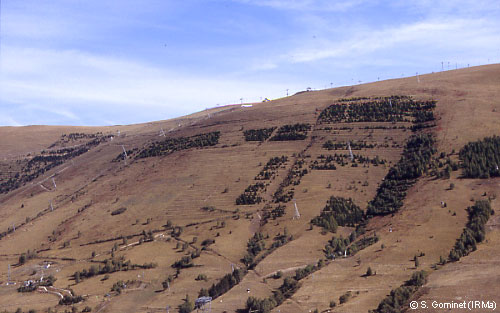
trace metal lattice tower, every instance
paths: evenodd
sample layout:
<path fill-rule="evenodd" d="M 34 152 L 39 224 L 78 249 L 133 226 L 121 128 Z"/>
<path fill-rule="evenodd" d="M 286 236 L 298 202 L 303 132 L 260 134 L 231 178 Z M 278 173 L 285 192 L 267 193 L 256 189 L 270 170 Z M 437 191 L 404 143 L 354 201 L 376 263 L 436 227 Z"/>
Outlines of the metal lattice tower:
<path fill-rule="evenodd" d="M 202 313 L 210 313 L 211 311 L 211 305 L 212 297 L 201 297 L 195 300 L 195 306 L 197 310 L 197 312 Z"/>
<path fill-rule="evenodd" d="M 50 200 L 50 208 L 52 212 L 54 209 L 53 207 L 52 200 Z"/>
<path fill-rule="evenodd" d="M 164 128 L 161 128 L 160 132 L 160 136 L 159 134 L 160 138 L 161 136 L 166 137 L 166 135 L 163 129 Z"/>
<path fill-rule="evenodd" d="M 296 203 L 296 199 L 293 199 L 294 205 L 294 215 L 293 219 L 298 219 L 300 218 L 300 214 Z"/>
<path fill-rule="evenodd" d="M 353 161 L 354 159 L 354 158 L 350 144 L 350 142 L 348 142 L 348 147 L 350 160 Z"/>
<path fill-rule="evenodd" d="M 9 263 L 8 266 L 8 280 L 7 285 L 10 285 L 11 283 L 11 267 Z"/>
<path fill-rule="evenodd" d="M 53 177 L 52 176 L 52 181 L 55 189 L 57 189 L 57 186 Z"/>
<path fill-rule="evenodd" d="M 126 162 L 128 155 L 127 157 L 127 153 L 124 147 L 124 145 L 122 145 L 122 146 L 124 157 L 125 164 L 127 164 L 127 162 Z"/>

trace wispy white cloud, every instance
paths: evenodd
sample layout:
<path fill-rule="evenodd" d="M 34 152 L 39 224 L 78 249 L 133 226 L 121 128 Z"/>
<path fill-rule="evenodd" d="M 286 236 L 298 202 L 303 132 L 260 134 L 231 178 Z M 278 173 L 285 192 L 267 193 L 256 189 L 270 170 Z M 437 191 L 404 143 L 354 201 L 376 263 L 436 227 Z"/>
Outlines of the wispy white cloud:
<path fill-rule="evenodd" d="M 260 97 L 279 97 L 275 90 L 283 91 L 286 86 L 275 83 L 187 76 L 182 73 L 159 69 L 146 63 L 130 60 L 85 53 L 74 50 L 67 51 L 31 49 L 8 47 L 4 52 L 2 61 L 3 74 L 0 80 L 2 87 L 2 98 L 19 107 L 18 111 L 43 111 L 48 114 L 58 115 L 69 121 L 79 123 L 79 112 L 84 108 L 88 111 L 96 110 L 104 113 L 103 120 L 113 119 L 113 111 L 130 112 L 131 119 L 135 116 L 133 112 L 139 108 L 151 112 L 149 119 L 155 120 L 155 111 L 162 112 L 162 119 L 166 115 L 172 117 L 221 104 L 237 103 L 241 97 L 248 101 L 259 101 Z M 28 63 L 19 67 L 14 64 L 22 64 L 26 61 Z"/>
<path fill-rule="evenodd" d="M 365 56 L 378 51 L 384 51 L 392 53 L 396 57 L 401 57 L 396 49 L 405 49 L 410 46 L 427 49 L 429 52 L 443 49 L 448 51 L 468 48 L 474 50 L 489 47 L 493 49 L 500 43 L 500 34 L 499 23 L 480 19 L 469 20 L 463 19 L 446 19 L 420 22 L 393 27 L 387 29 L 353 34 L 351 39 L 343 41 L 325 40 L 311 48 L 312 44 L 296 48 L 286 55 L 291 62 L 311 62 L 331 58 L 352 58 Z"/>
<path fill-rule="evenodd" d="M 251 5 L 271 7 L 271 8 L 289 10 L 297 10 L 306 11 L 310 10 L 317 11 L 315 10 L 328 11 L 344 11 L 370 1 L 365 0 L 347 0 L 343 1 L 333 0 L 235 0 L 235 1 Z"/>
<path fill-rule="evenodd" d="M 1 112 L 3 113 L 0 116 L 0 125 L 5 126 L 22 126 L 24 125 L 17 121 L 11 116 L 5 114 L 5 112 Z"/>
<path fill-rule="evenodd" d="M 401 8 L 405 8 L 409 10 L 416 10 L 420 13 L 424 13 L 425 15 L 436 16 L 450 15 L 455 17 L 462 16 L 471 16 L 479 13 L 479 14 L 483 15 L 486 13 L 491 13 L 500 10 L 500 3 L 496 0 L 456 0 L 452 1 L 446 0 L 398 0 L 392 1 L 392 5 Z"/>

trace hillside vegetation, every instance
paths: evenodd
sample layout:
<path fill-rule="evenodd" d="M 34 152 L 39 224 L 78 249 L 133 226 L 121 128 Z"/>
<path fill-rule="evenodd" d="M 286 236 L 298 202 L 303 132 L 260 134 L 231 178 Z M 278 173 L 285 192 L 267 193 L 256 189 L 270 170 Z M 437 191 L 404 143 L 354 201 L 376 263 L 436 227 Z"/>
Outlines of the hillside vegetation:
<path fill-rule="evenodd" d="M 318 91 L 301 92 L 293 96 L 243 107 L 236 105 L 214 108 L 176 119 L 133 125 L 105 127 L 0 127 L 0 312 L 120 312 L 139 313 L 162 312 L 194 312 L 197 297 L 212 297 L 211 312 L 248 312 L 404 312 L 411 301 L 462 299 L 500 301 L 498 295 L 500 231 L 498 209 L 500 146 L 500 66 L 496 65 L 426 75 Z M 432 308 L 425 312 L 441 312 Z"/>

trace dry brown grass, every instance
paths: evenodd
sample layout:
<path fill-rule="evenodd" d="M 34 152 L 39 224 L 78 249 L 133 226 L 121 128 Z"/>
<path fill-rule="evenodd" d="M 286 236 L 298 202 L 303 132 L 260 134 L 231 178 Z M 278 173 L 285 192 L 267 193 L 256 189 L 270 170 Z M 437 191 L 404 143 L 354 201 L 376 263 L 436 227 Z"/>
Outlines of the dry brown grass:
<path fill-rule="evenodd" d="M 201 288 L 208 288 L 231 270 L 231 263 L 241 267 L 247 241 L 256 229 L 271 236 L 266 245 L 270 245 L 274 236 L 287 228 L 294 240 L 270 254 L 235 287 L 212 303 L 213 312 L 233 312 L 244 307 L 247 296 L 267 297 L 283 281 L 265 277 L 279 270 L 291 276 L 295 268 L 314 263 L 323 256 L 322 249 L 333 234 L 322 235 L 319 229 L 308 230 L 310 219 L 319 214 L 329 196 L 351 197 L 362 209 L 374 196 L 378 185 L 389 169 L 399 158 L 404 142 L 411 132 L 400 130 L 365 130 L 360 128 L 371 123 L 352 123 L 353 130 L 324 131 L 318 128 L 305 141 L 287 142 L 245 142 L 241 130 L 300 122 L 315 123 L 318 113 L 338 98 L 364 96 L 411 95 L 418 99 L 437 99 L 438 126 L 435 130 L 439 152 L 457 151 L 467 142 L 500 133 L 500 87 L 500 64 L 420 76 L 420 84 L 414 77 L 305 93 L 267 103 L 257 103 L 251 108 L 232 106 L 216 108 L 173 120 L 125 126 L 101 127 L 59 127 L 37 126 L 16 128 L 0 127 L 2 169 L 47 147 L 63 133 L 78 132 L 113 134 L 120 130 L 122 135 L 54 169 L 18 190 L 0 196 L 0 231 L 45 211 L 44 215 L 31 221 L 0 241 L 0 281 L 7 281 L 7 264 L 16 264 L 19 254 L 29 250 L 47 250 L 39 253 L 39 257 L 13 269 L 12 278 L 19 282 L 41 274 L 40 266 L 45 259 L 54 262 L 53 268 L 45 273 L 57 276 L 56 287 L 74 289 L 77 294 L 89 295 L 78 307 L 91 306 L 94 312 L 148 312 L 171 306 L 176 308 L 187 294 L 193 299 Z M 466 207 L 487 194 L 498 193 L 500 180 L 462 180 L 455 171 L 450 180 L 435 180 L 424 176 L 408 193 L 403 210 L 393 216 L 372 219 L 367 230 L 378 233 L 381 241 L 350 258 L 337 260 L 302 281 L 302 286 L 293 297 L 274 310 L 288 313 L 328 309 L 329 302 L 350 290 L 353 294 L 352 300 L 336 308 L 334 312 L 365 312 L 376 307 L 383 297 L 410 277 L 414 266 L 411 260 L 416 253 L 424 252 L 420 267 L 427 270 L 450 250 L 466 222 Z M 317 137 L 306 152 L 308 163 L 319 155 L 338 153 L 321 148 L 326 140 L 365 140 L 378 143 L 398 144 L 400 148 L 377 148 L 353 152 L 368 156 L 378 156 L 390 162 L 385 165 L 353 168 L 338 166 L 336 171 L 313 171 L 302 178 L 300 185 L 293 187 L 302 218 L 293 221 L 293 203 L 287 203 L 285 216 L 259 227 L 256 212 L 262 210 L 263 205 L 235 206 L 235 199 L 249 185 L 271 157 L 287 155 L 290 160 L 262 196 L 268 201 L 293 163 L 294 155 L 306 148 L 312 135 Z M 498 227 L 492 223 L 486 241 L 478 250 L 459 262 L 432 271 L 428 282 L 420 296 L 421 300 L 498 297 Z M 93 241 L 138 234 L 144 230 L 161 230 L 165 237 L 115 252 L 136 263 L 157 262 L 155 269 L 111 273 L 106 281 L 101 275 L 76 284 L 70 276 L 76 271 L 91 267 L 90 256 L 94 250 L 99 261 L 108 258 L 115 242 L 121 246 L 122 240 L 87 245 Z M 220 143 L 215 147 L 177 152 L 165 157 L 143 159 L 126 164 L 110 162 L 121 152 L 121 143 L 128 148 L 141 147 L 158 138 L 160 127 L 171 136 L 186 136 L 218 130 L 222 133 Z M 184 228 L 180 239 L 187 242 L 198 239 L 188 250 L 200 249 L 203 239 L 212 238 L 216 241 L 194 261 L 195 267 L 182 270 L 169 291 L 162 291 L 161 282 L 175 271 L 170 265 L 187 253 L 176 249 L 177 242 L 164 227 L 168 220 Z M 17 293 L 12 286 L 0 286 L 0 310 L 15 311 L 17 305 L 26 310 L 33 308 L 41 311 L 58 303 L 54 295 Z M 137 285 L 119 295 L 104 296 L 117 280 L 137 280 Z M 63 169 L 56 177 L 58 189 L 48 192 L 37 186 L 43 179 Z M 362 277 L 368 266 L 377 272 L 376 276 Z M 110 212 L 120 207 L 128 208 L 123 214 L 111 216 Z M 208 282 L 194 280 L 199 273 L 208 275 Z M 215 206 L 215 212 L 201 211 L 202 206 Z M 46 210 L 51 199 L 55 208 L 54 213 Z M 48 240 L 54 231 L 58 234 L 54 243 Z M 344 228 L 338 231 L 346 236 L 351 229 Z M 227 224 L 224 228 L 215 228 L 222 220 Z M 440 201 L 447 201 L 448 208 L 441 208 Z M 451 181 L 455 184 L 454 190 L 447 190 Z M 129 239 L 128 243 L 139 241 L 137 236 Z M 498 199 L 491 204 L 498 211 Z M 70 241 L 70 247 L 62 248 L 65 241 Z M 83 213 L 77 210 L 89 204 Z M 194 222 L 202 223 L 185 227 Z"/>

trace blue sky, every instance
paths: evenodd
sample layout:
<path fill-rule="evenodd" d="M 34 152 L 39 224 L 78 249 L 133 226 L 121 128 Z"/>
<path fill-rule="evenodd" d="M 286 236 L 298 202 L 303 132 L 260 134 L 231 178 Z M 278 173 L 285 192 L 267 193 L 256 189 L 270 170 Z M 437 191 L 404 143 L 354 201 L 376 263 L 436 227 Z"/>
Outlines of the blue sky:
<path fill-rule="evenodd" d="M 441 61 L 451 68 L 500 62 L 500 2 L 496 0 L 392 0 L 343 0 L 119 0 L 1 0 L 0 39 L 0 125 L 106 125 L 135 123 L 172 118 L 219 105 L 257 101 L 266 97 L 274 99 L 308 88 L 319 89 L 399 77 L 441 70 Z"/>

